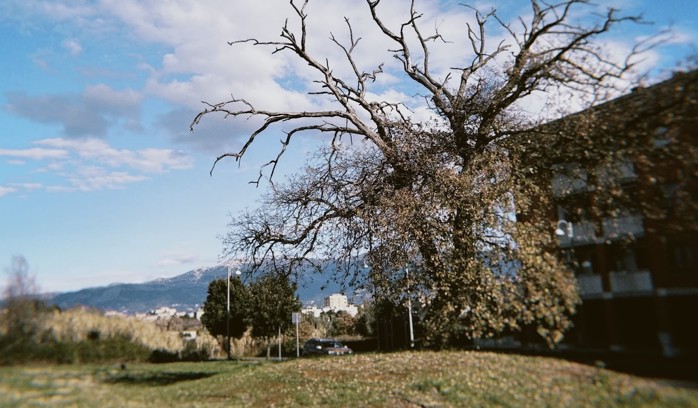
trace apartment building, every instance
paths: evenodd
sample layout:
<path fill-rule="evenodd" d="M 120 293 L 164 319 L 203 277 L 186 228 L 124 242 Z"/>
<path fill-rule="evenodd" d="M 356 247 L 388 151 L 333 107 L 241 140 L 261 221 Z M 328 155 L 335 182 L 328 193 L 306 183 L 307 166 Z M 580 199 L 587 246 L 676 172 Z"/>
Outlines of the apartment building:
<path fill-rule="evenodd" d="M 698 71 L 673 75 L 671 79 L 649 87 L 637 89 L 625 96 L 556 122 L 548 127 L 558 135 L 577 132 L 587 118 L 593 117 L 594 129 L 587 132 L 584 142 L 590 145 L 588 154 L 567 155 L 551 165 L 552 220 L 561 256 L 577 277 L 582 303 L 575 318 L 575 328 L 566 335 L 565 344 L 580 348 L 651 352 L 669 356 L 696 355 L 698 349 L 698 272 Z M 583 160 L 595 154 L 606 155 L 604 160 Z"/>

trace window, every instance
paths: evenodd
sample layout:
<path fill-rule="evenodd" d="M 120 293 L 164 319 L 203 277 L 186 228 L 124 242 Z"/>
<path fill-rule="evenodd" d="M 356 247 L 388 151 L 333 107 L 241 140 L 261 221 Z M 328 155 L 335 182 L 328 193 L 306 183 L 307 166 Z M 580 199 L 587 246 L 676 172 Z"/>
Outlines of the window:
<path fill-rule="evenodd" d="M 589 221 L 593 219 L 592 211 L 592 207 L 589 196 L 585 194 L 586 195 L 579 195 L 571 196 L 564 200 L 560 200 L 557 210 L 559 220 L 564 220 L 572 222 L 576 224 Z"/>
<path fill-rule="evenodd" d="M 694 272 L 696 269 L 695 257 L 691 243 L 692 242 L 686 241 L 670 240 L 668 247 L 669 252 L 668 254 L 671 270 L 676 273 L 687 273 Z"/>
<path fill-rule="evenodd" d="M 662 148 L 667 146 L 671 143 L 671 139 L 668 133 L 668 127 L 660 126 L 655 130 L 653 140 L 653 148 Z"/>
<path fill-rule="evenodd" d="M 576 248 L 572 251 L 568 251 L 566 258 L 577 275 L 585 275 L 600 274 L 598 256 L 595 246 L 587 246 Z"/>
<path fill-rule="evenodd" d="M 575 192 L 586 191 L 587 187 L 587 171 L 577 164 L 566 163 L 568 164 L 562 164 L 554 165 L 552 169 L 553 171 L 552 186 L 553 194 L 558 197 L 565 196 Z"/>
<path fill-rule="evenodd" d="M 628 248 L 624 248 L 623 250 L 617 251 L 614 257 L 615 265 L 615 270 L 621 272 L 619 271 L 632 272 L 637 272 L 638 269 L 635 254 L 632 250 Z"/>
<path fill-rule="evenodd" d="M 612 267 L 615 272 L 620 272 L 635 273 L 649 267 L 648 252 L 647 247 L 644 242 L 635 242 L 627 244 L 616 244 L 611 247 L 611 253 Z"/>

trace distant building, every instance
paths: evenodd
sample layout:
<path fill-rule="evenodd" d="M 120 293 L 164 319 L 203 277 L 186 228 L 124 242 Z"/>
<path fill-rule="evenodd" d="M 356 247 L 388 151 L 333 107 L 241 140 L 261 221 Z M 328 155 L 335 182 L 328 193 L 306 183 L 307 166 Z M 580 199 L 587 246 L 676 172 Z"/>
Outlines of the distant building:
<path fill-rule="evenodd" d="M 152 315 L 160 317 L 172 317 L 176 315 L 177 315 L 177 311 L 175 308 L 167 307 L 160 307 L 154 310 L 151 310 L 149 314 Z"/>
<path fill-rule="evenodd" d="M 315 317 L 319 317 L 323 311 L 323 309 L 318 307 L 313 304 L 304 307 L 301 312 L 304 314 L 308 315 L 312 315 Z"/>
<path fill-rule="evenodd" d="M 324 308 L 319 308 L 314 305 L 306 306 L 301 312 L 305 314 L 311 314 L 316 317 L 319 317 L 322 312 L 334 312 L 343 311 L 349 314 L 353 317 L 359 312 L 357 306 L 349 303 L 347 296 L 340 294 L 332 294 L 324 299 Z"/>
<path fill-rule="evenodd" d="M 342 309 L 347 307 L 348 303 L 347 297 L 342 294 L 332 294 L 324 299 L 324 306 L 333 309 Z"/>

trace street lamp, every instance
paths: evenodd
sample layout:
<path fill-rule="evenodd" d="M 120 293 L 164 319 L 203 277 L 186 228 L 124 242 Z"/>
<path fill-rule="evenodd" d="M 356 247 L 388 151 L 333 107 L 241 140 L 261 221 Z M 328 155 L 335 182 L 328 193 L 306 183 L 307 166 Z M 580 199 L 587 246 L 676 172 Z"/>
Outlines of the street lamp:
<path fill-rule="evenodd" d="M 412 309 L 411 298 L 411 294 L 408 290 L 408 320 L 409 324 L 410 342 L 410 347 L 414 349 L 414 337 L 413 324 Z M 409 271 L 407 267 L 405 270 L 407 281 L 408 279 L 408 286 L 409 284 Z"/>
<path fill-rule="evenodd" d="M 231 276 L 230 265 L 227 268 L 227 302 L 226 325 L 227 350 L 227 356 L 230 361 L 231 357 L 230 327 L 230 282 Z M 241 272 L 238 268 L 235 273 L 237 276 L 241 276 Z"/>
<path fill-rule="evenodd" d="M 369 281 L 372 283 L 372 299 L 374 310 L 377 303 L 377 286 L 375 280 L 372 276 Z M 381 342 L 381 335 L 380 337 L 381 329 L 381 325 L 378 318 L 375 323 L 376 327 L 377 348 L 380 352 Z M 364 259 L 363 268 L 367 270 L 370 278 L 371 274 L 371 267 Z"/>
<path fill-rule="evenodd" d="M 412 311 L 411 294 L 409 290 L 407 292 L 408 296 L 407 300 L 408 312 L 409 335 L 410 337 L 410 347 L 413 348 L 415 344 L 414 339 L 414 332 Z M 409 286 L 409 269 L 407 266 L 405 269 L 405 277 Z M 380 350 L 380 328 L 379 326 L 377 331 L 378 341 L 378 346 Z M 370 267 L 364 260 L 363 267 L 366 269 L 370 269 Z M 376 298 L 375 285 L 374 286 L 374 295 L 373 293 L 374 303 Z"/>
<path fill-rule="evenodd" d="M 571 238 L 573 238 L 574 232 L 573 228 L 573 224 L 571 222 L 564 220 L 559 220 L 557 223 L 557 227 L 554 233 L 558 236 L 565 236 Z"/>

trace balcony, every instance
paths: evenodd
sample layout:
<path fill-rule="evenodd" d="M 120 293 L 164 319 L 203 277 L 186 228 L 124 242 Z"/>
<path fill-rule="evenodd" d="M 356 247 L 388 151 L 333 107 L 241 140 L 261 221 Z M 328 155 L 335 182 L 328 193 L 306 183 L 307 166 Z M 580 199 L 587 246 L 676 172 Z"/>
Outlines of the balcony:
<path fill-rule="evenodd" d="M 599 295 L 603 293 L 603 288 L 602 279 L 600 275 L 588 274 L 577 275 L 578 287 L 580 296 L 584 297 L 585 296 Z"/>
<path fill-rule="evenodd" d="M 608 166 L 598 167 L 596 173 L 598 178 L 603 182 L 609 181 L 616 182 L 627 182 L 638 178 L 635 172 L 633 163 L 627 160 L 622 160 Z"/>
<path fill-rule="evenodd" d="M 644 234 L 643 220 L 641 216 L 622 216 L 615 218 L 607 218 L 603 220 L 603 229 L 604 239 L 612 240 L 627 236 L 643 236 Z"/>
<path fill-rule="evenodd" d="M 578 245 L 584 245 L 594 243 L 597 241 L 595 224 L 591 222 L 580 222 L 573 224 L 571 236 L 567 235 L 558 236 L 558 245 L 562 248 L 567 248 Z"/>
<path fill-rule="evenodd" d="M 618 272 L 611 272 L 609 277 L 610 281 L 611 291 L 615 293 L 649 292 L 653 290 L 653 286 L 651 273 L 646 270 L 641 270 L 637 272 L 628 272 L 624 271 Z"/>

